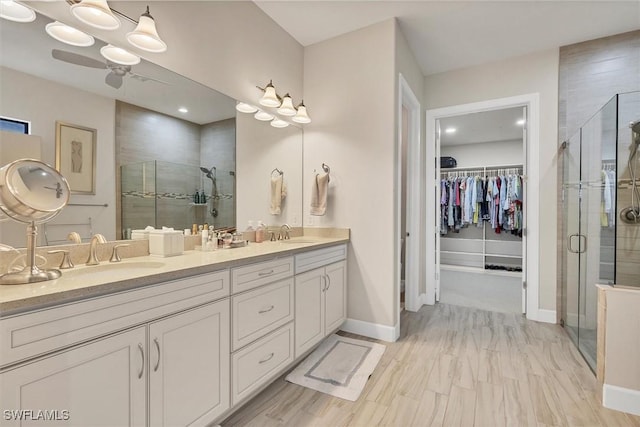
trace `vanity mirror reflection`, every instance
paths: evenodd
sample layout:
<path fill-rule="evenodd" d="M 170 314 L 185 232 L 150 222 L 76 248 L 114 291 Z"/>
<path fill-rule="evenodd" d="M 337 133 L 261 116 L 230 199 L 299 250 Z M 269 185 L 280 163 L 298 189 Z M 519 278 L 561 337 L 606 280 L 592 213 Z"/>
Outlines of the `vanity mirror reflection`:
<path fill-rule="evenodd" d="M 124 238 L 128 230 L 150 225 L 158 227 L 191 228 L 192 223 L 208 223 L 220 227 L 238 226 L 241 231 L 249 218 L 276 225 L 288 222 L 293 226 L 302 223 L 302 188 L 295 188 L 302 180 L 302 130 L 294 126 L 283 129 L 275 129 L 249 115 L 236 120 L 236 101 L 218 92 L 145 60 L 134 66 L 120 66 L 106 61 L 99 52 L 104 43 L 99 40 L 91 47 L 75 47 L 56 41 L 45 33 L 45 25 L 53 20 L 37 13 L 37 19 L 30 23 L 18 23 L 2 20 L 0 28 L 0 116 L 30 122 L 30 134 L 40 136 L 41 144 L 35 157 L 51 165 L 55 165 L 56 121 L 96 129 L 95 194 L 72 194 L 69 204 L 39 235 L 38 245 L 63 244 L 71 231 L 77 231 L 85 242 L 95 233 L 102 233 L 110 240 Z M 261 170 L 254 162 L 285 170 L 288 184 L 287 202 L 279 215 L 269 213 L 270 172 Z M 24 230 L 0 221 L 0 242 L 13 246 L 24 246 Z M 10 138 L 1 133 L 0 144 L 3 148 L 10 144 Z M 0 166 L 11 160 L 0 155 Z M 199 199 L 193 198 L 197 189 Z M 245 154 L 236 156 L 236 150 Z"/>

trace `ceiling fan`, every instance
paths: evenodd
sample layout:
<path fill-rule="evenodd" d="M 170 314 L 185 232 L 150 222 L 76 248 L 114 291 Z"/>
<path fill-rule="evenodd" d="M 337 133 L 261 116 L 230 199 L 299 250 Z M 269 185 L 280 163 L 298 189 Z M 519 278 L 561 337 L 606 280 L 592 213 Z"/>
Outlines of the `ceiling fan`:
<path fill-rule="evenodd" d="M 105 83 L 113 88 L 118 89 L 122 86 L 124 76 L 129 76 L 142 82 L 149 81 L 154 81 L 163 84 L 169 84 L 169 83 L 147 76 L 138 74 L 132 71 L 130 65 L 121 65 L 108 60 L 104 62 L 85 56 L 71 52 L 57 49 L 52 49 L 51 53 L 53 58 L 65 62 L 86 67 L 100 69 L 105 69 L 110 71 L 105 78 Z"/>

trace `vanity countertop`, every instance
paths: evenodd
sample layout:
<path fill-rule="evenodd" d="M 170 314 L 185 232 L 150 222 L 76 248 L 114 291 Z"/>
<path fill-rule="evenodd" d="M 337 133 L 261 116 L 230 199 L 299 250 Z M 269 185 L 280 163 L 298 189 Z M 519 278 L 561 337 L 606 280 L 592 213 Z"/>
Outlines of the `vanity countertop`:
<path fill-rule="evenodd" d="M 205 252 L 194 250 L 184 252 L 181 256 L 167 257 L 146 256 L 123 259 L 120 263 L 101 262 L 98 266 L 78 266 L 72 269 L 62 271 L 62 277 L 50 281 L 20 285 L 0 285 L 0 318 L 18 313 L 74 301 L 178 279 L 278 257 L 291 256 L 301 252 L 317 249 L 349 241 L 349 237 L 319 237 L 307 235 L 289 240 L 273 242 L 251 243 L 246 247 Z"/>

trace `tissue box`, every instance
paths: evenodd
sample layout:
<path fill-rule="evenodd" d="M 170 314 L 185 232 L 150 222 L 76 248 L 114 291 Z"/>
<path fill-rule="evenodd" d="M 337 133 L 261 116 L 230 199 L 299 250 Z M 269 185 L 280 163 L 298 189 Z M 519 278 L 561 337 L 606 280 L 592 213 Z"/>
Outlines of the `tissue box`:
<path fill-rule="evenodd" d="M 131 239 L 134 240 L 149 239 L 149 231 L 141 229 L 136 229 L 138 230 L 132 230 Z"/>
<path fill-rule="evenodd" d="M 157 256 L 166 257 L 180 255 L 184 252 L 184 236 L 182 232 L 178 231 L 171 231 L 153 230 L 149 232 L 149 251 L 150 255 Z"/>

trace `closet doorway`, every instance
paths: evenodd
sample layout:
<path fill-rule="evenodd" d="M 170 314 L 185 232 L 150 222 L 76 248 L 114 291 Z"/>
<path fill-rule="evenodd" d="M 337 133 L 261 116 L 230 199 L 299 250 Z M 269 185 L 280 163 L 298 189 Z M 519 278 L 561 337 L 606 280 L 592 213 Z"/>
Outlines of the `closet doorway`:
<path fill-rule="evenodd" d="M 520 313 L 526 312 L 525 295 L 522 290 L 523 278 L 523 209 L 524 193 L 523 182 L 525 153 L 524 148 L 526 107 L 514 107 L 503 109 L 466 114 L 439 119 L 436 124 L 440 138 L 440 185 L 437 190 L 439 227 L 440 289 L 438 296 L 441 303 L 473 307 L 497 312 Z"/>
<path fill-rule="evenodd" d="M 538 275 L 537 236 L 538 224 L 537 211 L 538 189 L 528 183 L 537 181 L 538 147 L 538 94 L 533 94 L 427 111 L 427 159 L 432 158 L 435 163 L 433 178 L 428 177 L 427 196 L 427 276 L 434 280 L 427 280 L 426 303 L 432 304 L 438 301 L 449 304 L 469 306 L 499 312 L 526 313 L 528 318 L 538 320 Z M 444 162 L 440 168 L 441 158 L 455 158 L 456 164 Z"/>

